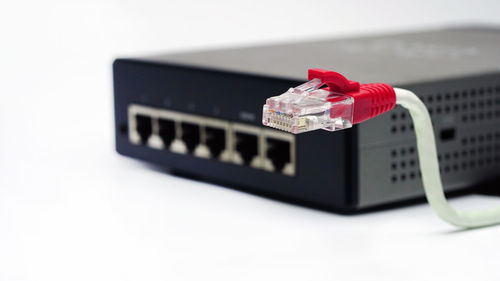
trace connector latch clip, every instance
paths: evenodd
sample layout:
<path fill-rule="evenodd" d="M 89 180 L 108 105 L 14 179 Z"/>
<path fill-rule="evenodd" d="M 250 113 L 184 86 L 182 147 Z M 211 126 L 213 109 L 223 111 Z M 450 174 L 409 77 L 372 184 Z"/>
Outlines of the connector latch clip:
<path fill-rule="evenodd" d="M 350 92 L 358 92 L 360 88 L 359 82 L 355 81 L 349 80 L 339 73 L 332 71 L 322 69 L 313 69 L 308 69 L 308 80 L 320 79 L 322 83 L 328 86 L 328 90 L 335 92 L 346 94 Z"/>

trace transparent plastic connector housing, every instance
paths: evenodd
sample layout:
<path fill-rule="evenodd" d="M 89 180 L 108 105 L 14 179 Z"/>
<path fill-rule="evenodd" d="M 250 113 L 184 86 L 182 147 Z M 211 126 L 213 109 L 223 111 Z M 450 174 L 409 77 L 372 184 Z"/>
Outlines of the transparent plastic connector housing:
<path fill-rule="evenodd" d="M 268 98 L 263 108 L 263 117 L 262 121 L 263 125 L 271 127 L 296 134 L 319 129 L 324 129 L 330 131 L 334 131 L 352 127 L 353 115 L 353 107 L 354 99 L 347 95 L 325 90 L 320 88 L 323 84 L 320 79 L 313 79 L 299 86 L 290 89 L 281 95 Z"/>

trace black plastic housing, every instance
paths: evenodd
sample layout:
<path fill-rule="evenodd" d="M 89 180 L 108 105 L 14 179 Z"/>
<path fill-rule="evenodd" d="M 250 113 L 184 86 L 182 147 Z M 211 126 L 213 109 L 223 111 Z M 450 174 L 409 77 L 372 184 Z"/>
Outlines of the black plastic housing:
<path fill-rule="evenodd" d="M 195 52 L 116 60 L 113 65 L 116 138 L 116 149 L 121 154 L 165 167 L 171 172 L 243 190 L 305 205 L 347 213 L 400 202 L 407 202 L 424 198 L 415 150 L 415 138 L 409 116 L 400 108 L 349 129 L 332 133 L 322 130 L 294 136 L 295 172 L 292 176 L 225 162 L 162 150 L 132 143 L 130 139 L 129 106 L 134 104 L 210 118 L 261 127 L 262 106 L 268 97 L 277 95 L 306 81 L 307 68 L 322 68 L 335 70 L 363 83 L 382 82 L 413 90 L 420 96 L 432 112 L 445 189 L 449 191 L 465 191 L 486 181 L 497 181 L 500 168 L 500 72 L 498 68 L 500 37 L 499 29 L 471 27 L 359 38 L 334 39 L 274 45 Z"/>

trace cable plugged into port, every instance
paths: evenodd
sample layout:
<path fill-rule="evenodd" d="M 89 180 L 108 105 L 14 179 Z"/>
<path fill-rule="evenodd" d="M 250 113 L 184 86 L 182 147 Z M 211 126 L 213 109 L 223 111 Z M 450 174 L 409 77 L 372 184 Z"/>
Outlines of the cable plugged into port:
<path fill-rule="evenodd" d="M 295 176 L 295 136 L 272 129 L 264 129 L 259 127 L 189 114 L 132 104 L 129 108 L 129 140 L 132 144 L 145 146 L 159 150 L 165 150 L 173 153 L 191 155 L 196 157 L 215 160 L 283 174 L 290 176 Z"/>

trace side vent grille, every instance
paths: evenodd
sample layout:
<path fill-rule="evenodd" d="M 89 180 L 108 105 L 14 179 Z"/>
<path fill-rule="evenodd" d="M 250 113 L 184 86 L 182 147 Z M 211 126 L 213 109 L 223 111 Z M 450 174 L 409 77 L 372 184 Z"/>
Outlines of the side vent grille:
<path fill-rule="evenodd" d="M 435 124 L 442 124 L 443 118 L 451 118 L 462 124 L 456 128 L 435 128 L 436 141 L 438 146 L 440 169 L 444 178 L 451 174 L 462 173 L 492 173 L 500 170 L 500 85 L 463 90 L 429 94 L 420 96 L 428 108 L 432 119 Z M 415 146 L 408 146 L 390 150 L 390 182 L 399 183 L 420 179 L 420 171 L 418 165 L 418 157 Z M 390 135 L 414 134 L 414 129 L 409 114 L 401 108 L 397 108 L 391 113 L 389 131 Z M 498 123 L 498 127 L 489 125 L 473 131 L 460 130 L 460 126 L 479 126 L 484 123 Z"/>

